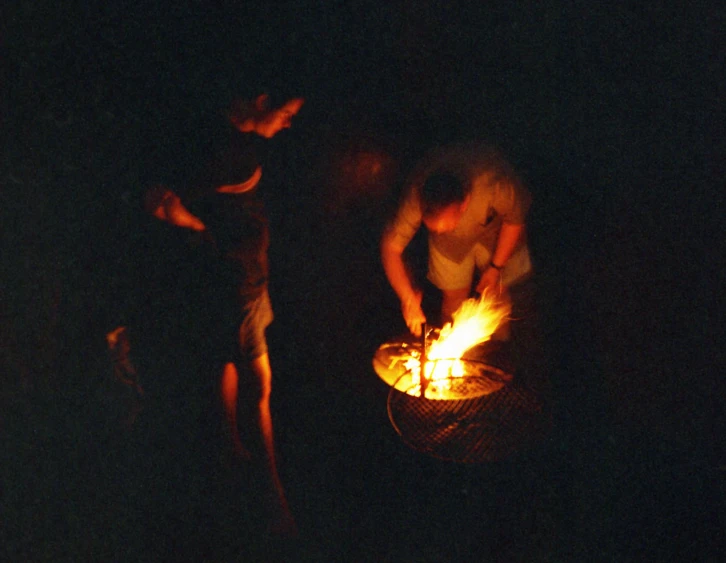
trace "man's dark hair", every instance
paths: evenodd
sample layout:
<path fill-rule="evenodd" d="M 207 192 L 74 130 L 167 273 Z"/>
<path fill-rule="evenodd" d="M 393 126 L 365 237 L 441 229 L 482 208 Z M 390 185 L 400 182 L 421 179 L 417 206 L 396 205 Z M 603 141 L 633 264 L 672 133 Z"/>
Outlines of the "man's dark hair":
<path fill-rule="evenodd" d="M 437 214 L 451 204 L 463 202 L 468 194 L 467 188 L 461 180 L 452 174 L 445 172 L 441 172 L 430 175 L 423 185 L 421 191 L 421 200 L 423 216 L 431 216 Z"/>

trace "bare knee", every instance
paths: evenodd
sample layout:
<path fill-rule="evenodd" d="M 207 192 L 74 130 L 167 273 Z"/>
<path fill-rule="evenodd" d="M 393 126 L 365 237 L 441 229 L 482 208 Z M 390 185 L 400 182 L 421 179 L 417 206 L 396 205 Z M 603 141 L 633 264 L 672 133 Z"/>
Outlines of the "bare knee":
<path fill-rule="evenodd" d="M 270 400 L 271 396 L 271 384 L 265 384 L 260 387 L 258 391 L 258 395 L 257 399 L 260 406 L 264 406 L 269 405 Z"/>
<path fill-rule="evenodd" d="M 251 370 L 254 375 L 256 399 L 260 406 L 265 406 L 269 404 L 272 388 L 272 376 L 268 354 L 263 355 L 251 361 Z"/>

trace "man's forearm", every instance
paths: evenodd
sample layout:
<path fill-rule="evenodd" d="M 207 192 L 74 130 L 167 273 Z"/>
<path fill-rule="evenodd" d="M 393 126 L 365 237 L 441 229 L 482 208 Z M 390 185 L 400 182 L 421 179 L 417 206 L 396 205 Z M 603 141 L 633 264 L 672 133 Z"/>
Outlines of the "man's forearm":
<path fill-rule="evenodd" d="M 504 266 L 512 255 L 524 233 L 525 225 L 523 224 L 503 223 L 498 238 L 496 247 L 492 256 L 491 262 L 495 265 L 500 268 Z"/>
<path fill-rule="evenodd" d="M 381 254 L 384 271 L 391 286 L 402 302 L 408 300 L 415 292 L 410 278 L 405 266 L 403 259 L 403 249 L 400 249 L 384 242 L 381 246 Z"/>

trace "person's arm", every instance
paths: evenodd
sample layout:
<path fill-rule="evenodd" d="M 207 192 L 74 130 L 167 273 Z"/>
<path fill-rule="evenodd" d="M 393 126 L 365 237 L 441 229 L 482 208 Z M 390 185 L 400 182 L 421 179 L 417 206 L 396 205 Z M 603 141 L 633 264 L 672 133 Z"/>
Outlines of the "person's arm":
<path fill-rule="evenodd" d="M 496 268 L 502 268 L 507 262 L 512 255 L 523 235 L 525 228 L 524 224 L 505 223 L 502 226 L 498 238 L 496 247 L 491 260 L 491 264 Z"/>
<path fill-rule="evenodd" d="M 502 224 L 493 253 L 491 257 L 489 267 L 483 272 L 475 291 L 482 293 L 487 288 L 496 288 L 501 289 L 501 276 L 502 270 L 521 242 L 525 234 L 526 226 L 526 216 L 531 204 L 531 195 L 519 178 L 507 163 L 499 162 L 507 179 L 496 184 L 492 201 L 492 206 L 502 219 Z"/>
<path fill-rule="evenodd" d="M 407 326 L 413 335 L 421 336 L 421 325 L 427 321 L 421 307 L 422 295 L 421 291 L 415 289 L 404 262 L 403 255 L 405 248 L 384 237 L 381 246 L 381 257 L 384 271 L 389 282 L 401 302 L 402 313 Z"/>
<path fill-rule="evenodd" d="M 497 288 L 501 275 L 501 271 L 504 267 L 516 248 L 525 230 L 525 225 L 503 222 L 497 241 L 496 247 L 492 255 L 489 266 L 483 273 L 476 287 L 476 291 L 480 293 L 489 288 Z"/>
<path fill-rule="evenodd" d="M 414 287 L 404 263 L 403 256 L 404 248 L 391 241 L 384 239 L 381 244 L 381 255 L 384 271 L 391 286 L 401 301 L 403 302 L 410 299 L 415 292 Z"/>
<path fill-rule="evenodd" d="M 395 218 L 386 228 L 381 239 L 381 258 L 385 274 L 391 286 L 401 302 L 401 310 L 407 326 L 412 334 L 416 336 L 421 336 L 421 325 L 427 321 L 421 307 L 423 292 L 416 288 L 404 261 L 403 255 L 406 248 L 419 229 L 422 221 L 421 208 L 418 191 L 424 177 L 419 170 L 411 176 L 404 189 L 405 196 L 400 205 Z"/>
<path fill-rule="evenodd" d="M 163 186 L 156 186 L 147 193 L 145 200 L 145 206 L 148 212 L 158 219 L 182 228 L 187 228 L 196 231 L 203 231 L 207 228 L 202 221 L 190 212 L 182 203 L 179 197 L 171 190 Z"/>

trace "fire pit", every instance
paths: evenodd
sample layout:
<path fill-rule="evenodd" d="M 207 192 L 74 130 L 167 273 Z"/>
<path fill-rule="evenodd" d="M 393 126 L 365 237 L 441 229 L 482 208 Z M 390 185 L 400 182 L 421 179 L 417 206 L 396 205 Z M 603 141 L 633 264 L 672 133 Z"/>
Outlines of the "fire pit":
<path fill-rule="evenodd" d="M 428 382 L 424 389 L 424 397 L 428 399 L 451 400 L 476 397 L 492 393 L 500 389 L 513 378 L 507 367 L 509 362 L 498 346 L 489 343 L 471 349 L 460 358 L 428 360 L 426 369 Z M 410 338 L 405 337 L 380 345 L 372 360 L 374 369 L 381 379 L 396 390 L 410 395 L 421 396 L 420 367 L 423 346 L 422 342 L 414 342 Z"/>
<path fill-rule="evenodd" d="M 492 343 L 489 338 L 504 315 L 510 312 L 482 299 L 468 301 L 454 316 L 454 321 L 440 330 L 423 331 L 424 337 L 417 341 L 410 336 L 381 345 L 374 355 L 373 366 L 378 376 L 391 387 L 388 397 L 388 414 L 393 427 L 406 443 L 415 449 L 441 459 L 472 463 L 504 459 L 541 435 L 548 425 L 542 402 L 536 394 L 514 381 L 512 360 L 507 358 L 506 347 Z"/>
<path fill-rule="evenodd" d="M 524 388 L 513 385 L 505 385 L 497 392 L 470 399 L 448 400 L 432 400 L 415 397 L 392 388 L 388 398 L 388 414 L 394 428 L 406 444 L 416 450 L 440 459 L 466 463 L 476 463 L 502 460 L 532 443 L 542 435 L 547 427 L 542 405 L 537 396 Z M 476 376 L 465 378 L 477 380 Z M 469 383 L 476 386 L 476 380 Z"/>

